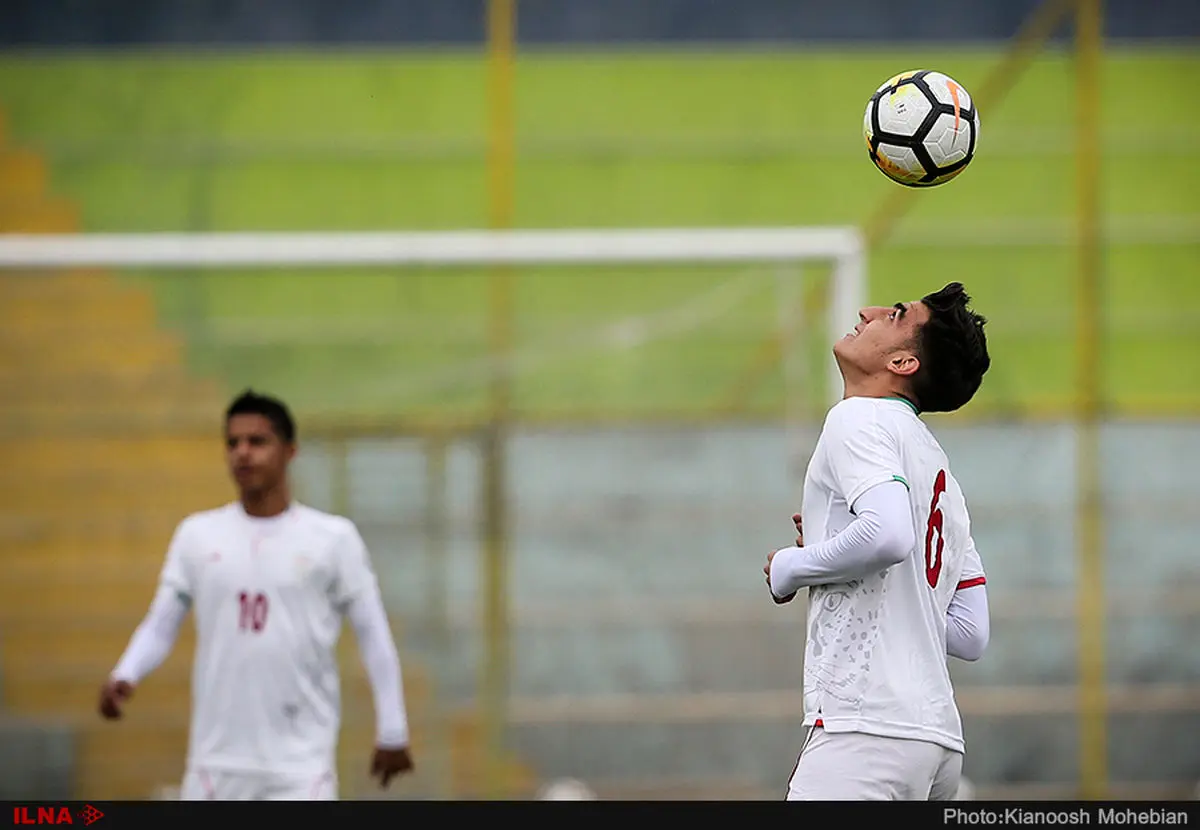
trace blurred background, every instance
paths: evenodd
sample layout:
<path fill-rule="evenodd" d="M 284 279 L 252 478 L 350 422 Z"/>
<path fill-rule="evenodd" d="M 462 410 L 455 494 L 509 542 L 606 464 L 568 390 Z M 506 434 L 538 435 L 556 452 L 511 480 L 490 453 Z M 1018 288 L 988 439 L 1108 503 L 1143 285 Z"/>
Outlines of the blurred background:
<path fill-rule="evenodd" d="M 0 233 L 298 232 L 797 227 L 856 228 L 865 243 L 866 298 L 891 305 L 961 279 L 987 317 L 994 363 L 979 397 L 960 415 L 928 417 L 957 467 L 990 578 L 993 640 L 984 661 L 952 665 L 969 744 L 965 770 L 978 798 L 1190 797 L 1200 777 L 1200 562 L 1200 274 L 1200 125 L 1190 107 L 1200 75 L 1200 7 L 1192 0 L 930 0 L 918 5 L 869 0 L 370 0 L 10 0 L 0 8 Z M 790 543 L 803 468 L 830 398 L 828 344 L 854 321 L 829 319 L 839 280 L 836 262 L 694 264 L 679 262 L 518 266 L 0 268 L 0 788 L 8 798 L 170 798 L 185 758 L 192 631 L 140 691 L 125 721 L 113 726 L 95 716 L 96 692 L 148 606 L 171 530 L 185 514 L 230 500 L 220 437 L 222 407 L 246 385 L 284 397 L 299 417 L 298 497 L 355 519 L 371 547 L 401 649 L 419 772 L 386 794 L 397 798 L 533 798 L 556 779 L 578 779 L 598 798 L 782 798 L 800 742 L 803 603 L 777 608 L 767 600 L 760 570 L 767 550 Z M 973 93 L 983 119 L 976 161 L 951 185 L 913 193 L 885 180 L 863 153 L 862 107 L 885 78 L 916 67 L 943 70 Z M 366 776 L 374 716 L 351 632 L 343 638 L 345 719 L 339 768 L 344 798 L 376 796 Z"/>

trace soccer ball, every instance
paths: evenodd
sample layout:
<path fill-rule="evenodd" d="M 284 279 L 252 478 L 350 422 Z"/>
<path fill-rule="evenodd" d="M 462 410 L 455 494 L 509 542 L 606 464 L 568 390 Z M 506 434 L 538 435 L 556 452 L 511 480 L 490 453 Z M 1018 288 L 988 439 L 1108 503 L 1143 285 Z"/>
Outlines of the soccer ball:
<path fill-rule="evenodd" d="M 974 158 L 979 131 L 979 116 L 970 95 L 963 86 L 943 73 L 927 70 L 916 70 L 895 75 L 880 86 L 870 99 L 865 110 L 863 127 L 870 158 L 879 170 L 895 182 L 910 187 L 931 187 L 948 181 L 961 173 Z"/>

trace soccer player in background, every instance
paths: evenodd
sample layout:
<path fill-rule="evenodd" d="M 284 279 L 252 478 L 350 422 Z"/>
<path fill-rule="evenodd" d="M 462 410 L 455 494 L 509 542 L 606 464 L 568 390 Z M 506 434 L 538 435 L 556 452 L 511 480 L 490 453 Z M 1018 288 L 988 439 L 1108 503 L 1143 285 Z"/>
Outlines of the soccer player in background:
<path fill-rule="evenodd" d="M 809 728 L 789 782 L 788 800 L 951 800 L 963 774 L 964 738 L 946 658 L 980 659 L 990 636 L 985 571 L 973 541 L 966 503 L 943 450 L 919 415 L 924 412 L 953 412 L 972 400 L 990 364 L 982 317 L 972 312 L 962 284 L 952 283 L 918 301 L 860 310 L 858 325 L 832 348 L 844 381 L 844 398 L 829 411 L 806 474 L 801 512 L 792 517 L 799 535 L 794 546 L 769 553 L 764 571 L 775 602 L 788 603 L 802 587 L 810 589 L 804 669 L 804 725 Z"/>
<path fill-rule="evenodd" d="M 248 390 L 229 405 L 225 425 L 227 461 L 240 498 L 223 506 L 190 515 L 179 524 L 170 543 L 154 600 L 101 692 L 99 708 L 103 717 L 116 720 L 139 682 L 159 666 L 171 651 L 188 610 L 194 610 L 197 640 L 193 671 L 189 749 L 181 796 L 183 800 L 337 800 L 336 751 L 341 716 L 340 681 L 335 648 L 344 617 L 350 620 L 373 691 L 377 730 L 370 770 L 382 785 L 413 768 L 399 659 L 367 549 L 352 521 L 305 506 L 292 499 L 287 470 L 296 450 L 296 429 L 286 405 Z"/>

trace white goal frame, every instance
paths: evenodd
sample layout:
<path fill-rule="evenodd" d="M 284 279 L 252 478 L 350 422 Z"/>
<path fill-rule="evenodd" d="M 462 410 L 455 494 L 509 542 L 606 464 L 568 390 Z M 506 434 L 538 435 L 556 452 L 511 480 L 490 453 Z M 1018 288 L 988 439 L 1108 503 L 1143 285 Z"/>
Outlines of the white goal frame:
<path fill-rule="evenodd" d="M 0 269 L 19 270 L 100 267 L 140 268 L 161 267 L 310 267 L 384 265 L 423 266 L 578 264 L 610 265 L 714 263 L 802 263 L 820 261 L 832 263 L 832 283 L 827 322 L 831 335 L 853 326 L 867 293 L 866 248 L 861 232 L 853 226 L 824 227 L 643 229 L 604 229 L 396 232 L 290 232 L 164 233 L 0 234 Z M 841 380 L 831 357 L 829 361 L 830 395 L 840 398 Z"/>

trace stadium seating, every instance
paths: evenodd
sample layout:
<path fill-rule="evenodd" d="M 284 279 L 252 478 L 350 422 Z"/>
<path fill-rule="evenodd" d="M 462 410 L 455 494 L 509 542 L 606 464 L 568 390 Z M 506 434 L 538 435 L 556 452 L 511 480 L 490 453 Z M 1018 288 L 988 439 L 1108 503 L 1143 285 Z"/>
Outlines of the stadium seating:
<path fill-rule="evenodd" d="M 125 721 L 113 726 L 95 714 L 96 693 L 149 604 L 170 532 L 185 513 L 226 502 L 231 496 L 220 450 L 219 415 L 227 394 L 218 383 L 189 375 L 182 341 L 158 326 L 153 296 L 109 273 L 4 274 L 0 282 L 0 376 L 6 391 L 0 407 L 0 555 L 0 702 L 7 716 L 46 719 L 75 728 L 75 797 L 86 799 L 147 798 L 180 779 L 186 746 L 192 631 L 189 623 L 171 657 L 142 687 Z M 50 195 L 45 162 L 35 153 L 7 146 L 0 126 L 0 232 L 75 232 L 79 224 L 72 206 Z M 345 721 L 340 762 L 343 790 L 352 796 L 364 783 L 374 723 L 370 690 L 349 636 L 343 640 Z M 474 714 L 465 712 L 454 729 L 451 767 L 467 792 L 475 780 L 482 746 Z M 419 761 L 432 697 L 428 676 L 416 661 L 405 658 L 405 683 Z"/>

